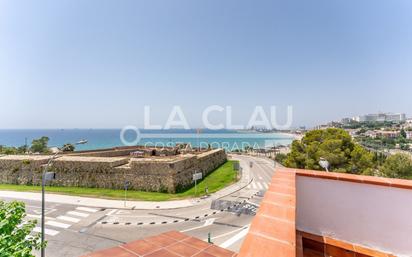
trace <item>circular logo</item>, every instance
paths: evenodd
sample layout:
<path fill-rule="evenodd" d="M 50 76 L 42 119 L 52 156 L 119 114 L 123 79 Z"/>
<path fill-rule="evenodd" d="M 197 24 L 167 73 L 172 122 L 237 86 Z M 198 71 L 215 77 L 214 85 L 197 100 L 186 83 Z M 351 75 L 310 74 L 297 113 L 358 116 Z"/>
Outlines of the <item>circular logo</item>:
<path fill-rule="evenodd" d="M 135 146 L 139 143 L 141 139 L 141 135 L 139 130 L 137 127 L 129 125 L 130 126 L 127 126 L 123 127 L 120 133 L 120 138 L 122 143 L 127 146 Z M 128 131 L 134 132 L 136 135 L 133 141 L 130 141 L 130 140 L 126 138 L 126 133 L 130 132 Z"/>

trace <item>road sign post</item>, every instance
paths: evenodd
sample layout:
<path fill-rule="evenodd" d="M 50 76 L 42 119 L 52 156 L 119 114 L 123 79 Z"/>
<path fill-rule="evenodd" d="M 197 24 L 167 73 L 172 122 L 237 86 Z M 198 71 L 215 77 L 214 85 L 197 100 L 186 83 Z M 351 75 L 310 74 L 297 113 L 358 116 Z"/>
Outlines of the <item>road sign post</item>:
<path fill-rule="evenodd" d="M 125 191 L 124 200 L 124 207 L 126 207 L 127 195 L 127 190 L 130 185 L 130 182 L 129 181 L 125 181 L 124 186 Z"/>
<path fill-rule="evenodd" d="M 202 175 L 204 175 L 200 172 L 195 173 L 193 175 L 193 179 L 195 182 L 195 196 L 197 196 L 197 180 L 198 180 L 202 179 Z"/>

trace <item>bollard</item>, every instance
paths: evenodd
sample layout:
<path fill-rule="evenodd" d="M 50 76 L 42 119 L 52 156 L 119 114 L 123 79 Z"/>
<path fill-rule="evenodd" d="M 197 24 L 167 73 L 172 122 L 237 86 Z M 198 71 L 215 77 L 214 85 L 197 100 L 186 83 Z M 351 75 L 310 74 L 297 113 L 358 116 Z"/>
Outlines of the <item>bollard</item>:
<path fill-rule="evenodd" d="M 211 240 L 211 234 L 209 231 L 208 236 L 208 242 L 209 244 L 213 244 Z"/>

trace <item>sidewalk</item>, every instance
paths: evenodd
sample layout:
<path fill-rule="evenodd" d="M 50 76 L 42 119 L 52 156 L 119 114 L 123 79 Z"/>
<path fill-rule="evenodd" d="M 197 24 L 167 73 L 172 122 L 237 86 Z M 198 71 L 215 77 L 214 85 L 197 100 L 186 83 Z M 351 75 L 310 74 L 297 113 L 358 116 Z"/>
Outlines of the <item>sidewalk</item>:
<path fill-rule="evenodd" d="M 213 194 L 209 197 L 201 199 L 202 198 L 195 198 L 182 200 L 164 201 L 155 202 L 151 201 L 126 201 L 126 207 L 124 200 L 113 200 L 97 198 L 75 196 L 63 195 L 47 193 L 47 188 L 46 191 L 46 201 L 56 203 L 76 205 L 101 208 L 120 209 L 139 209 L 146 210 L 173 209 L 189 207 L 204 204 L 231 194 L 240 190 L 247 186 L 250 181 L 250 169 L 246 162 L 235 157 L 233 159 L 240 161 L 240 165 L 243 169 L 243 173 L 241 178 L 238 182 L 223 189 Z M 37 201 L 41 201 L 41 193 L 6 191 L 0 191 L 0 197 L 12 198 Z"/>

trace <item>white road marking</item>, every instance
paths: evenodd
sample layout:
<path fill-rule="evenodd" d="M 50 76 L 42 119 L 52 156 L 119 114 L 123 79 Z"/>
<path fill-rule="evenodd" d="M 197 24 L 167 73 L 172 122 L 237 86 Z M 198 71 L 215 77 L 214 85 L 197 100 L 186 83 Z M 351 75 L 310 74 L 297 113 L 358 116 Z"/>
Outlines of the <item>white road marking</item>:
<path fill-rule="evenodd" d="M 260 182 L 256 182 L 257 184 L 258 189 L 263 189 L 263 188 Z"/>
<path fill-rule="evenodd" d="M 268 189 L 268 185 L 269 184 L 265 183 L 263 185 L 265 189 Z"/>
<path fill-rule="evenodd" d="M 80 207 L 76 207 L 76 210 L 89 212 L 94 213 L 98 211 L 99 210 L 93 209 L 95 208 Z"/>
<path fill-rule="evenodd" d="M 220 243 L 220 247 L 224 248 L 228 248 L 229 247 L 239 240 L 246 236 L 249 230 L 249 227 L 243 230 L 238 233 L 221 244 Z"/>
<path fill-rule="evenodd" d="M 141 215 L 143 216 L 137 215 L 120 215 L 117 214 L 113 215 L 105 215 L 111 217 L 126 218 L 158 218 L 158 216 L 154 215 Z"/>
<path fill-rule="evenodd" d="M 261 166 L 259 163 L 258 165 L 255 166 L 259 169 L 260 173 L 259 171 L 260 174 L 259 175 L 264 177 L 266 181 L 271 181 L 271 180 L 273 173 L 272 169 L 273 169 L 275 168 L 269 167 L 269 169 L 263 168 L 265 166 Z"/>
<path fill-rule="evenodd" d="M 41 215 L 27 214 L 26 213 L 26 217 L 38 219 L 41 219 Z M 50 217 L 45 216 L 45 219 L 49 219 L 53 220 L 56 218 Z"/>
<path fill-rule="evenodd" d="M 74 211 L 70 211 L 66 213 L 69 215 L 71 215 L 85 218 L 86 217 L 90 216 L 89 215 L 88 213 L 83 213 Z"/>
<path fill-rule="evenodd" d="M 213 224 L 215 220 L 215 218 L 211 218 L 206 220 L 204 225 L 202 226 L 208 226 Z"/>
<path fill-rule="evenodd" d="M 57 219 L 71 222 L 76 223 L 80 221 L 80 219 L 66 216 L 58 216 Z"/>
<path fill-rule="evenodd" d="M 253 189 L 256 189 L 257 187 L 257 185 L 255 181 L 254 182 L 253 181 L 251 185 Z"/>
<path fill-rule="evenodd" d="M 180 231 L 181 232 L 183 233 L 194 230 L 205 227 L 205 226 L 209 226 L 213 224 L 216 219 L 217 218 L 210 218 L 212 219 L 207 219 L 203 225 L 201 226 L 199 226 L 195 227 Z"/>
<path fill-rule="evenodd" d="M 118 210 L 114 209 L 112 210 L 105 215 L 108 216 L 109 216 L 113 214 Z"/>
<path fill-rule="evenodd" d="M 60 231 L 58 231 L 51 229 L 46 229 L 45 227 L 44 233 L 47 235 L 54 236 L 60 233 L 58 232 Z M 32 230 L 35 232 L 39 233 L 41 232 L 41 228 L 40 227 L 36 227 Z"/>
<path fill-rule="evenodd" d="M 131 211 L 119 210 L 118 210 L 116 214 L 121 215 L 133 213 Z M 117 210 L 112 210 L 107 214 L 110 215 L 116 211 Z"/>
<path fill-rule="evenodd" d="M 44 213 L 46 214 L 44 215 L 47 215 L 56 211 L 56 209 L 48 209 L 46 208 Z M 33 212 L 37 214 L 41 214 L 42 212 L 40 208 L 38 207 L 31 207 L 33 208 L 37 208 L 40 210 L 33 209 L 35 210 L 30 210 Z"/>
<path fill-rule="evenodd" d="M 49 221 L 44 224 L 48 225 L 61 228 L 65 228 L 65 229 L 70 227 L 71 225 L 72 224 L 68 224 L 54 221 Z"/>
<path fill-rule="evenodd" d="M 210 239 L 215 239 L 227 236 L 227 235 L 240 231 L 248 228 L 248 226 L 244 226 L 244 227 L 239 228 L 229 232 L 213 237 Z M 206 238 L 204 241 L 207 240 Z"/>

